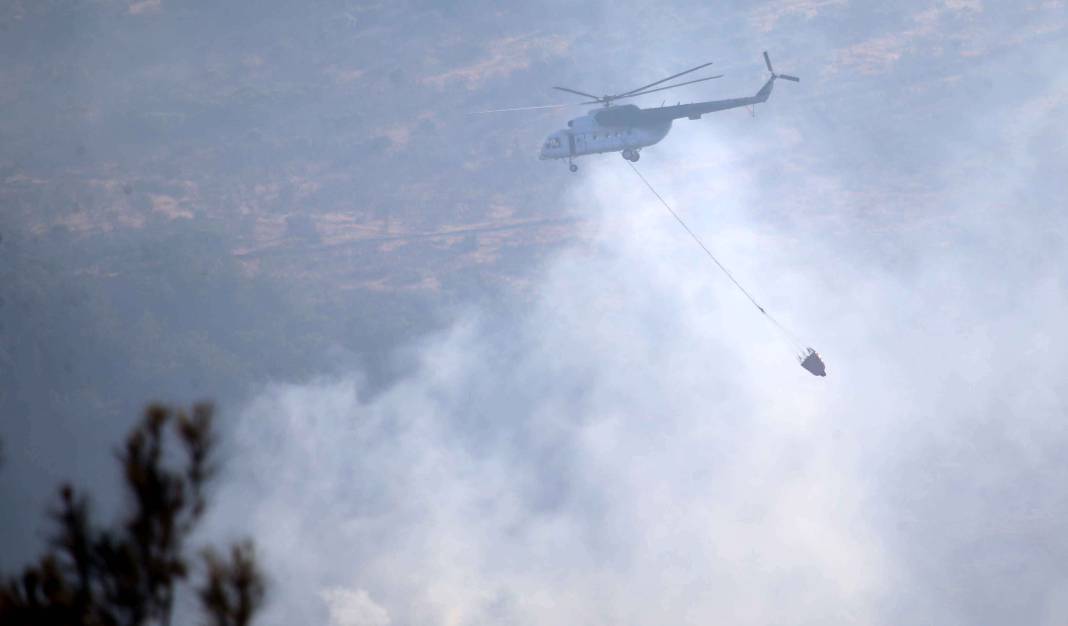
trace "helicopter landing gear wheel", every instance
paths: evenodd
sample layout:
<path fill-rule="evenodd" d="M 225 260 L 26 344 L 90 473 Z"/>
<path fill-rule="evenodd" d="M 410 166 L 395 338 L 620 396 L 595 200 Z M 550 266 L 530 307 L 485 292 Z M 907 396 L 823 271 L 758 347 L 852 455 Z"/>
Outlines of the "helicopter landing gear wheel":
<path fill-rule="evenodd" d="M 631 159 L 630 158 L 631 162 L 638 162 L 640 158 L 640 154 L 638 151 L 634 151 L 633 155 Z"/>
<path fill-rule="evenodd" d="M 639 153 L 636 149 L 627 148 L 622 151 L 622 157 L 626 160 L 632 162 L 637 162 L 640 157 Z"/>
<path fill-rule="evenodd" d="M 578 171 L 578 166 L 572 163 L 570 164 L 569 165 L 569 170 L 573 173 Z"/>

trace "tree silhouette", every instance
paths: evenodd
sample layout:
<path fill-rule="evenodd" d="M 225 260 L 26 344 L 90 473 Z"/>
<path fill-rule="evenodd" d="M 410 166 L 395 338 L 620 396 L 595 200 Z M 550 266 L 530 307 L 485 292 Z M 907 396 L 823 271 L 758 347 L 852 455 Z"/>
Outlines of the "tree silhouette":
<path fill-rule="evenodd" d="M 170 623 L 177 586 L 188 579 L 192 566 L 186 542 L 207 509 L 205 489 L 215 473 L 213 407 L 200 403 L 189 413 L 157 405 L 148 406 L 140 424 L 134 428 L 117 454 L 122 467 L 129 508 L 115 525 L 101 528 L 92 523 L 88 498 L 68 485 L 61 486 L 59 506 L 50 514 L 56 527 L 48 548 L 37 564 L 27 567 L 21 575 L 7 578 L 0 587 L 0 625 L 37 625 L 139 626 Z M 206 572 L 195 593 L 210 625 L 217 626 L 242 626 L 250 624 L 263 599 L 266 588 L 250 541 L 234 545 L 225 556 L 209 547 L 200 556 Z M 172 468 L 168 451 L 169 434 L 177 439 L 183 453 L 181 466 Z"/>

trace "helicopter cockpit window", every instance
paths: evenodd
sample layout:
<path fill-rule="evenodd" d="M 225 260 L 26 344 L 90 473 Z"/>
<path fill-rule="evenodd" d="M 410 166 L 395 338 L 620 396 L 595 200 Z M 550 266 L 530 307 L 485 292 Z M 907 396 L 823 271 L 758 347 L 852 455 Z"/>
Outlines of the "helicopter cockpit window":
<path fill-rule="evenodd" d="M 559 138 L 553 137 L 548 139 L 546 143 L 546 147 L 551 148 L 556 148 L 560 146 L 560 142 Z"/>

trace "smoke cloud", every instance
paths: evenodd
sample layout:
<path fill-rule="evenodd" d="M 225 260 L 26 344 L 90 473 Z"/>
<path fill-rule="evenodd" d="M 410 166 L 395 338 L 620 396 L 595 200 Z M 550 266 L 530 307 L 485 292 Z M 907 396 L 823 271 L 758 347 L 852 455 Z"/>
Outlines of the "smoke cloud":
<path fill-rule="evenodd" d="M 0 133 L 4 290 L 0 313 L 0 433 L 4 440 L 0 561 L 8 572 L 32 556 L 48 536 L 41 519 L 56 481 L 73 477 L 96 493 L 115 481 L 109 447 L 146 399 L 217 397 L 230 417 L 226 472 L 208 522 L 212 540 L 250 534 L 274 580 L 265 623 L 389 626 L 740 624 L 1062 624 L 1068 622 L 1068 330 L 1068 230 L 1066 22 L 1063 0 L 1022 5 L 940 0 L 871 4 L 816 0 L 737 2 L 362 3 L 331 0 L 317 3 L 16 2 L 1 10 Z M 796 365 L 796 346 L 730 285 L 615 154 L 579 160 L 579 175 L 534 159 L 539 139 L 566 122 L 565 108 L 519 118 L 463 115 L 467 111 L 550 103 L 548 85 L 615 94 L 710 59 L 724 78 L 636 100 L 641 106 L 753 94 L 767 77 L 760 51 L 802 83 L 779 83 L 768 105 L 678 123 L 665 141 L 642 152 L 641 171 L 776 319 L 825 356 L 830 375 L 818 380 Z M 434 315 L 399 297 L 423 292 Z M 104 490 L 103 514 L 119 501 Z"/>
<path fill-rule="evenodd" d="M 627 169 L 613 158 L 590 164 L 568 200 L 573 211 L 595 216 L 596 232 L 588 245 L 561 254 L 539 278 L 527 302 L 507 312 L 471 310 L 446 331 L 416 348 L 414 371 L 379 396 L 360 397 L 357 376 L 270 387 L 243 412 L 236 437 L 238 474 L 222 495 L 223 519 L 250 521 L 272 572 L 286 572 L 269 613 L 276 624 L 331 620 L 336 624 L 698 624 L 1058 623 L 1065 618 L 1064 554 L 1064 371 L 1068 357 L 1062 320 L 1068 308 L 1064 245 L 1037 245 L 1042 237 L 1064 236 L 1064 221 L 1041 203 L 1012 204 L 1029 191 L 1020 168 L 1008 168 L 983 185 L 985 197 L 969 185 L 944 184 L 928 202 L 926 222 L 819 207 L 842 202 L 847 181 L 805 163 L 794 194 L 783 198 L 780 184 L 760 184 L 758 158 L 788 170 L 790 155 L 745 149 L 743 133 L 693 125 L 662 148 L 643 172 L 771 312 L 825 355 L 829 378 L 812 378 L 794 363 L 791 344 L 730 286 Z M 1060 230 L 1036 232 L 1043 219 Z M 1012 147 L 1018 134 L 999 138 Z"/>

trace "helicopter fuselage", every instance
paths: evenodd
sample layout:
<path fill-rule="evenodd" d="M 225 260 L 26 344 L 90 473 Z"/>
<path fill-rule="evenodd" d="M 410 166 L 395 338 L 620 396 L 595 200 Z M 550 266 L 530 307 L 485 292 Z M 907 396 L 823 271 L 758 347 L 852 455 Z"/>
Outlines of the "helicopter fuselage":
<path fill-rule="evenodd" d="M 625 115 L 615 115 L 617 111 L 624 114 L 626 109 L 640 110 L 636 106 L 628 105 L 591 111 L 587 115 L 573 119 L 568 122 L 568 128 L 555 132 L 546 139 L 541 150 L 539 158 L 543 160 L 552 159 L 568 159 L 585 155 L 632 150 L 637 150 L 657 143 L 667 135 L 671 128 L 672 120 L 651 120 L 645 123 L 628 124 Z M 614 115 L 603 115 L 610 112 Z"/>

